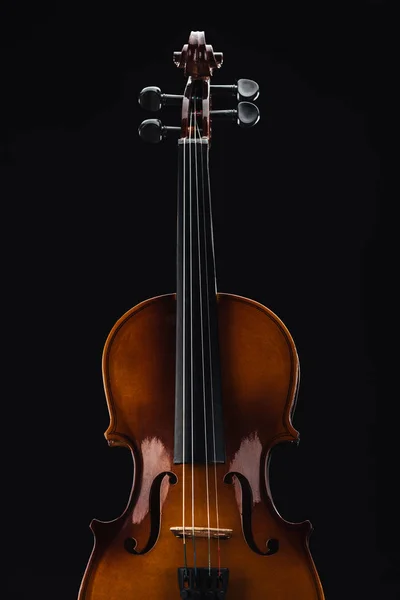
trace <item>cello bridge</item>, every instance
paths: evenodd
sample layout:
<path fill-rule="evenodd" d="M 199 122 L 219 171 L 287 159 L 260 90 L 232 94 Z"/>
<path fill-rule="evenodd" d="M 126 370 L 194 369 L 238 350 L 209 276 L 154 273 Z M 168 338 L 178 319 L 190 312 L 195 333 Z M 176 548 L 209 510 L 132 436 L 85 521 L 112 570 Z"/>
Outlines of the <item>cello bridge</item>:
<path fill-rule="evenodd" d="M 228 539 L 232 536 L 233 530 L 231 529 L 214 528 L 202 527 L 190 527 L 186 526 L 185 528 L 176 526 L 177 527 L 171 527 L 170 530 L 177 538 L 183 538 L 184 536 L 188 538 L 207 538 L 209 537 L 217 539 Z"/>

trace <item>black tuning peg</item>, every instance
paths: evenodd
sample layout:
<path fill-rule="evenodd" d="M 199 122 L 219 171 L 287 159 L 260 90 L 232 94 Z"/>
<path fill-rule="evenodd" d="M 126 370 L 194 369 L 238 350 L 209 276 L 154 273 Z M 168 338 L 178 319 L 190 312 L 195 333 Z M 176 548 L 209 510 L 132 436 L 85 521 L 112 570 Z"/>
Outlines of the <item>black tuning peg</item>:
<path fill-rule="evenodd" d="M 148 119 L 143 121 L 140 125 L 138 129 L 139 136 L 146 142 L 153 143 L 158 143 L 165 139 L 169 132 L 177 134 L 181 132 L 181 127 L 165 126 L 162 123 L 159 119 Z"/>
<path fill-rule="evenodd" d="M 213 92 L 220 93 L 229 92 L 236 97 L 238 101 L 253 101 L 257 99 L 259 95 L 259 85 L 255 81 L 247 79 L 239 79 L 236 85 L 211 85 L 211 91 Z"/>
<path fill-rule="evenodd" d="M 211 113 L 212 118 L 223 119 L 229 118 L 236 121 L 238 125 L 244 128 L 250 128 L 257 124 L 260 118 L 260 113 L 258 108 L 254 103 L 244 101 L 237 104 L 237 109 L 225 110 L 212 110 Z"/>
<path fill-rule="evenodd" d="M 260 118 L 260 113 L 258 107 L 254 104 L 250 102 L 243 101 L 238 103 L 237 110 L 237 122 L 241 127 L 246 128 L 252 127 L 257 124 Z"/>
<path fill-rule="evenodd" d="M 183 97 L 182 95 L 178 95 L 162 94 L 161 89 L 155 86 L 150 86 L 143 89 L 142 90 L 139 95 L 138 101 L 141 107 L 146 110 L 153 111 L 159 111 L 163 106 L 168 105 L 177 105 L 181 104 Z"/>

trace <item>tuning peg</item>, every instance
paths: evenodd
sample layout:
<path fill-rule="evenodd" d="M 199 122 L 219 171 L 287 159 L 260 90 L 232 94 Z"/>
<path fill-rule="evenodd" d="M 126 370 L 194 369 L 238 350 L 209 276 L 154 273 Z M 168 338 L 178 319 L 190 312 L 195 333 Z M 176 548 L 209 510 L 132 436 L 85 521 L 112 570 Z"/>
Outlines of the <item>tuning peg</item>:
<path fill-rule="evenodd" d="M 247 79 L 239 79 L 235 85 L 211 85 L 211 91 L 219 93 L 229 92 L 236 97 L 238 101 L 253 101 L 257 99 L 259 95 L 259 85 L 255 81 Z"/>
<path fill-rule="evenodd" d="M 181 104 L 183 97 L 182 95 L 178 95 L 162 94 L 161 89 L 155 86 L 150 86 L 143 89 L 142 90 L 139 95 L 138 101 L 141 107 L 146 110 L 153 111 L 159 111 L 163 106 L 168 105 L 177 105 Z"/>
<path fill-rule="evenodd" d="M 260 113 L 258 108 L 254 103 L 244 101 L 237 104 L 237 109 L 227 110 L 212 110 L 211 113 L 212 118 L 222 119 L 229 118 L 236 121 L 238 125 L 244 128 L 250 128 L 257 124 L 260 118 Z"/>
<path fill-rule="evenodd" d="M 181 132 L 181 127 L 164 126 L 159 119 L 148 119 L 143 121 L 140 125 L 138 129 L 139 136 L 146 142 L 153 143 L 158 143 L 164 139 L 165 139 L 169 132 L 172 132 L 176 134 Z"/>
<path fill-rule="evenodd" d="M 260 113 L 258 107 L 254 104 L 250 102 L 243 101 L 238 104 L 237 109 L 237 122 L 241 127 L 246 128 L 252 127 L 257 124 L 260 118 Z"/>

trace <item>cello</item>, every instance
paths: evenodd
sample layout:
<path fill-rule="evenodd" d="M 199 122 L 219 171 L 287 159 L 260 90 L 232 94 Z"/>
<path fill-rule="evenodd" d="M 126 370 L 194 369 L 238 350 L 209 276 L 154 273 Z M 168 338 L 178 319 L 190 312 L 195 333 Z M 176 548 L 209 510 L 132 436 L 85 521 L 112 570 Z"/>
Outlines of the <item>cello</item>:
<path fill-rule="evenodd" d="M 234 86 L 211 85 L 212 75 L 222 66 L 223 54 L 206 43 L 204 31 L 192 31 L 182 50 L 173 54 L 174 65 L 182 69 L 187 82 L 181 95 L 163 95 L 158 87 L 143 88 L 138 101 L 145 110 L 158 111 L 167 103 L 181 106 L 181 127 L 165 127 L 158 118 L 144 119 L 138 133 L 145 142 L 156 143 L 168 136 L 178 137 L 177 260 L 176 292 L 148 299 L 130 309 L 116 322 L 105 341 L 102 362 L 104 388 L 110 419 L 105 435 L 109 446 L 124 446 L 130 450 L 135 470 L 130 495 L 122 515 L 111 521 L 93 520 L 90 525 L 95 540 L 79 589 L 78 600 L 172 600 L 181 599 L 236 600 L 324 600 L 323 588 L 308 545 L 312 527 L 309 521 L 295 523 L 284 520 L 275 508 L 269 484 L 268 467 L 273 447 L 282 442 L 299 442 L 299 433 L 291 424 L 299 387 L 299 360 L 294 342 L 285 324 L 268 308 L 254 300 L 217 291 L 214 252 L 209 169 L 209 155 L 214 119 L 232 119 L 243 128 L 254 127 L 260 118 L 256 102 L 259 92 L 257 82 L 240 78 Z M 238 103 L 235 110 L 214 110 L 211 103 L 215 94 L 234 94 Z"/>

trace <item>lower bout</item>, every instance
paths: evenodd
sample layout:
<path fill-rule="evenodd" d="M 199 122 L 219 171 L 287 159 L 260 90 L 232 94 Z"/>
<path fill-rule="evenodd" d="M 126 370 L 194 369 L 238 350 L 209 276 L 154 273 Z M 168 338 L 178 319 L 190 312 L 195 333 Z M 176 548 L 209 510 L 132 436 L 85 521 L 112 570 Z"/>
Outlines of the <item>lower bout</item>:
<path fill-rule="evenodd" d="M 112 547 L 100 554 L 95 551 L 86 571 L 82 584 L 78 600 L 169 600 L 177 600 L 181 597 L 181 584 L 179 570 L 184 567 L 183 543 L 173 539 L 169 544 L 158 544 L 146 555 L 133 555 L 125 550 L 122 543 Z M 221 548 L 221 569 L 228 569 L 221 584 L 224 588 L 225 595 L 218 595 L 216 591 L 208 596 L 201 595 L 197 598 L 240 600 L 264 599 L 269 600 L 323 600 L 324 596 L 314 566 L 306 548 L 300 552 L 284 545 L 277 553 L 269 556 L 260 556 L 251 551 L 245 544 L 233 543 Z M 196 544 L 196 563 L 198 579 L 203 578 L 204 571 L 208 569 L 208 547 L 207 540 L 198 540 Z M 193 549 L 187 544 L 187 554 L 191 559 L 187 564 L 189 571 L 194 575 Z M 189 593 L 188 600 L 196 597 Z M 217 568 L 215 560 L 213 574 Z M 213 578 L 210 585 L 214 585 Z"/>

